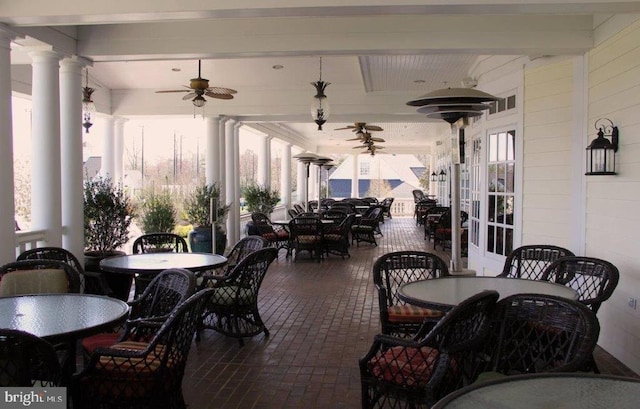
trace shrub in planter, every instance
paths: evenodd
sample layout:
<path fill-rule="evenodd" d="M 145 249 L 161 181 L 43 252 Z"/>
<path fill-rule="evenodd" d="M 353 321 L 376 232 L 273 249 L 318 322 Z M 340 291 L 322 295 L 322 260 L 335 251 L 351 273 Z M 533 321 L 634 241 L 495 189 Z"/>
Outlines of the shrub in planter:
<path fill-rule="evenodd" d="M 246 202 L 247 210 L 252 213 L 254 212 L 258 212 L 270 215 L 280 200 L 279 192 L 276 190 L 272 190 L 267 187 L 255 184 L 250 184 L 243 189 L 243 195 Z"/>
<path fill-rule="evenodd" d="M 150 191 L 144 195 L 141 208 L 142 214 L 140 222 L 143 232 L 148 233 L 152 233 L 165 232 L 170 233 L 174 231 L 177 222 L 176 209 L 171 196 L 169 192 L 163 191 L 160 192 Z"/>
<path fill-rule="evenodd" d="M 185 200 L 184 206 L 187 222 L 194 224 L 194 229 L 189 233 L 188 237 L 191 251 L 212 253 L 211 225 L 212 226 L 210 207 L 212 197 L 216 205 L 217 222 L 216 229 L 216 254 L 223 254 L 226 244 L 226 235 L 220 227 L 229 211 L 231 207 L 223 205 L 220 201 L 220 188 L 215 184 L 209 185 L 203 184 L 197 186 L 190 196 Z"/>

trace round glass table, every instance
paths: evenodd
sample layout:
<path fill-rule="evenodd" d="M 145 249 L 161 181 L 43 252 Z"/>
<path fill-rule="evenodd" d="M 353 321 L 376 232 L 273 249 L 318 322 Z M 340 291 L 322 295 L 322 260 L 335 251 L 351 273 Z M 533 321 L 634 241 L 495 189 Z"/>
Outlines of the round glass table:
<path fill-rule="evenodd" d="M 638 407 L 638 398 L 640 394 L 640 379 L 582 373 L 552 374 L 540 374 L 509 376 L 491 381 L 474 384 L 456 391 L 448 395 L 435 404 L 431 409 L 544 409 L 548 408 L 559 409 L 575 409 L 632 408 Z"/>
<path fill-rule="evenodd" d="M 485 290 L 496 290 L 502 298 L 515 294 L 527 293 L 553 295 L 571 299 L 577 299 L 576 291 L 568 287 L 551 282 L 499 277 L 476 277 L 460 276 L 458 277 L 447 277 L 425 280 L 421 280 L 405 284 L 399 288 L 398 293 L 399 298 L 408 303 L 428 308 L 449 308 L 476 294 Z"/>
<path fill-rule="evenodd" d="M 223 256 L 215 254 L 205 253 L 180 253 L 164 252 L 162 253 L 150 253 L 138 254 L 110 257 L 103 259 L 100 263 L 100 268 L 109 272 L 130 274 L 153 275 L 170 268 L 183 268 L 195 273 L 216 268 L 222 266 L 227 263 L 227 259 Z"/>

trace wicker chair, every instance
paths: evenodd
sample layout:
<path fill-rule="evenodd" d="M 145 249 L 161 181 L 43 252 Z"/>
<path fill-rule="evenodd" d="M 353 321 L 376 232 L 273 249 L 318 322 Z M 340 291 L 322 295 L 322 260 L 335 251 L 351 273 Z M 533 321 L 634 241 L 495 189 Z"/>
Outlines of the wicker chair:
<path fill-rule="evenodd" d="M 0 267 L 0 296 L 45 293 L 80 293 L 80 276 L 77 270 L 71 265 L 59 260 L 39 259 L 28 259 L 14 262 L 6 264 Z"/>
<path fill-rule="evenodd" d="M 381 408 L 408 409 L 429 408 L 438 400 L 450 392 L 466 384 L 464 361 L 458 357 L 476 350 L 483 344 L 488 331 L 489 315 L 498 298 L 498 293 L 494 291 L 485 291 L 462 302 L 452 309 L 428 332 L 422 328 L 414 339 L 395 338 L 384 334 L 376 335 L 374 342 L 367 354 L 359 360 L 362 391 L 362 409 Z"/>
<path fill-rule="evenodd" d="M 435 206 L 435 201 L 425 199 L 415 204 L 414 215 L 417 225 L 424 225 L 426 216 L 429 214 L 429 210 Z"/>
<path fill-rule="evenodd" d="M 354 214 L 356 213 L 356 209 L 355 204 L 349 202 L 341 201 L 342 202 L 337 202 L 333 203 L 329 209 L 335 211 L 341 211 L 347 214 Z"/>
<path fill-rule="evenodd" d="M 578 301 L 587 306 L 596 314 L 603 302 L 610 298 L 618 283 L 619 279 L 619 271 L 614 265 L 607 261 L 590 257 L 582 257 L 572 256 L 559 259 L 553 263 L 544 271 L 542 279 L 565 285 L 574 289 L 578 294 Z M 592 355 L 585 366 L 585 370 L 591 370 L 598 374 L 600 372 Z"/>
<path fill-rule="evenodd" d="M 24 251 L 17 257 L 17 261 L 39 259 L 59 260 L 71 265 L 77 270 L 81 277 L 81 285 L 80 292 L 87 294 L 92 294 L 112 296 L 113 292 L 106 279 L 104 273 L 85 271 L 82 265 L 73 253 L 63 248 L 57 247 L 41 247 Z"/>
<path fill-rule="evenodd" d="M 254 212 L 251 216 L 254 225 L 257 229 L 260 236 L 264 238 L 273 246 L 278 250 L 283 249 L 287 250 L 287 257 L 290 253 L 290 239 L 291 241 L 290 233 L 282 226 L 274 225 L 266 214 L 258 212 Z"/>
<path fill-rule="evenodd" d="M 423 223 L 424 227 L 424 239 L 435 240 L 435 235 L 439 220 L 442 214 L 443 214 L 451 209 L 446 206 L 430 206 L 425 212 Z"/>
<path fill-rule="evenodd" d="M 146 253 L 171 252 L 183 253 L 184 252 L 189 252 L 189 250 L 185 239 L 178 235 L 171 233 L 148 233 L 139 237 L 134 241 L 132 250 L 133 254 Z"/>
<path fill-rule="evenodd" d="M 325 212 L 325 218 L 330 218 L 334 219 L 334 224 L 329 226 L 324 226 L 324 233 L 323 237 L 326 254 L 332 254 L 339 255 L 344 259 L 345 256 L 350 258 L 349 249 L 349 234 L 356 215 L 352 214 L 347 215 L 342 212 L 331 211 Z M 337 213 L 342 213 L 342 216 L 337 215 Z"/>
<path fill-rule="evenodd" d="M 363 215 L 360 219 L 355 221 L 351 228 L 352 240 L 352 244 L 355 240 L 359 246 L 360 241 L 371 243 L 377 246 L 376 234 L 382 234 L 379 227 L 380 217 L 382 214 L 382 207 L 373 207 L 371 211 Z"/>
<path fill-rule="evenodd" d="M 254 251 L 241 260 L 233 270 L 227 275 L 218 279 L 207 280 L 206 286 L 213 290 L 213 294 L 202 313 L 199 322 L 199 331 L 206 328 L 213 329 L 227 336 L 238 338 L 240 345 L 244 345 L 243 337 L 251 337 L 263 331 L 266 337 L 270 334 L 259 313 L 258 302 L 259 289 L 269 266 L 277 256 L 277 250 L 270 247 Z"/>
<path fill-rule="evenodd" d="M 213 294 L 215 290 L 209 289 L 198 292 L 177 307 L 152 338 L 146 341 L 125 341 L 108 348 L 97 348 L 93 354 L 87 366 L 72 378 L 71 388 L 74 408 L 132 408 L 161 408 L 182 409 L 186 407 L 181 386 L 187 360 L 202 309 Z M 140 322 L 139 326 L 150 325 L 157 329 L 156 323 Z"/>
<path fill-rule="evenodd" d="M 129 316 L 121 333 L 115 332 L 109 332 L 87 337 L 82 340 L 82 346 L 86 357 L 91 355 L 98 347 L 109 347 L 119 342 L 144 340 L 149 338 L 169 316 L 176 306 L 183 302 L 195 292 L 196 280 L 194 273 L 184 269 L 167 269 L 154 277 L 141 296 L 128 303 L 131 307 Z M 138 326 L 138 322 L 151 321 L 157 324 L 155 328 L 151 326 Z"/>
<path fill-rule="evenodd" d="M 591 356 L 599 335 L 599 325 L 594 313 L 579 302 L 555 296 L 535 294 L 518 294 L 506 298 L 500 301 L 492 317 L 492 329 L 487 341 L 484 356 L 491 357 L 482 370 L 490 372 L 490 376 L 483 375 L 488 378 L 497 374 L 508 375 L 543 372 L 569 372 L 582 370 Z"/>
<path fill-rule="evenodd" d="M 294 208 L 290 208 L 292 209 L 288 209 L 287 212 L 290 218 L 294 218 L 300 213 Z"/>
<path fill-rule="evenodd" d="M 571 256 L 575 255 L 569 250 L 561 247 L 550 245 L 527 245 L 515 249 L 508 255 L 505 261 L 502 273 L 497 276 L 501 277 L 530 279 L 533 280 L 541 280 L 545 269 L 553 262 L 562 257 Z"/>
<path fill-rule="evenodd" d="M 452 213 L 450 209 L 443 213 L 440 217 L 436 226 L 435 231 L 433 243 L 433 247 L 435 250 L 438 243 L 444 251 L 446 247 L 451 248 L 452 226 Z M 465 223 L 468 219 L 468 213 L 464 211 L 460 211 L 460 221 L 461 225 Z M 466 250 L 466 242 L 464 246 Z M 461 238 L 462 241 L 462 235 Z"/>
<path fill-rule="evenodd" d="M 324 251 L 324 233 L 322 221 L 318 217 L 306 216 L 299 216 L 289 222 L 289 226 L 291 234 L 291 246 L 295 253 L 295 259 L 297 260 L 299 254 L 304 251 L 308 252 L 319 261 L 322 259 Z"/>
<path fill-rule="evenodd" d="M 61 379 L 61 369 L 56 352 L 51 344 L 41 338 L 26 332 L 1 328 L 0 333 L 0 387 L 52 387 L 59 386 Z"/>
<path fill-rule="evenodd" d="M 378 294 L 382 333 L 398 337 L 412 337 L 426 321 L 433 326 L 444 316 L 445 311 L 424 308 L 405 303 L 398 298 L 398 288 L 407 283 L 419 280 L 424 280 L 448 276 L 449 274 L 446 262 L 435 254 L 419 251 L 401 251 L 386 254 L 377 259 L 373 266 L 373 278 Z"/>
<path fill-rule="evenodd" d="M 382 215 L 383 217 L 381 221 L 384 223 L 384 218 L 385 216 L 391 219 L 392 217 L 391 212 L 391 208 L 393 203 L 395 199 L 392 197 L 386 197 L 381 203 L 380 201 L 380 205 L 382 208 Z"/>

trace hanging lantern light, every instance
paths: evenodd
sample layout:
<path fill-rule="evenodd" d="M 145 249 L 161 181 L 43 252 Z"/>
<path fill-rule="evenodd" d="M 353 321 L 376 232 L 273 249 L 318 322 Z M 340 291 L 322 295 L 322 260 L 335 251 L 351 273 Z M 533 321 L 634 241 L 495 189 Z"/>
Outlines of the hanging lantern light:
<path fill-rule="evenodd" d="M 326 87 L 331 83 L 322 81 L 322 57 L 320 57 L 320 72 L 319 81 L 311 83 L 316 89 L 316 94 L 313 98 L 311 105 L 311 115 L 314 121 L 318 126 L 318 130 L 321 131 L 323 125 L 329 117 L 330 111 L 329 105 L 325 92 Z"/>
<path fill-rule="evenodd" d="M 93 124 L 91 121 L 91 116 L 96 110 L 94 102 L 92 100 L 92 95 L 95 90 L 94 88 L 89 87 L 88 74 L 88 69 L 86 69 L 86 74 L 85 87 L 82 88 L 83 96 L 82 103 L 83 117 L 83 121 L 82 125 L 85 129 L 85 133 L 89 133 L 89 129 Z"/>

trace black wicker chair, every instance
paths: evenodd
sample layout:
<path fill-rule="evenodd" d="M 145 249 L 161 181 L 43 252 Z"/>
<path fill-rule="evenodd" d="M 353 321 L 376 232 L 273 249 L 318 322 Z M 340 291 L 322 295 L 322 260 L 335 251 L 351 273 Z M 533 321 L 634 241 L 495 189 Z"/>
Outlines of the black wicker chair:
<path fill-rule="evenodd" d="M 374 342 L 367 354 L 359 360 L 362 391 L 362 409 L 376 408 L 410 409 L 429 408 L 438 400 L 450 392 L 468 383 L 465 374 L 465 362 L 461 357 L 474 351 L 482 346 L 489 329 L 489 315 L 499 297 L 496 291 L 485 291 L 462 302 L 448 312 L 429 332 L 421 329 L 413 339 L 397 338 L 382 334 L 376 335 Z"/>
<path fill-rule="evenodd" d="M 214 290 L 213 294 L 202 313 L 199 323 L 199 331 L 206 328 L 213 329 L 227 336 L 238 338 L 240 345 L 244 345 L 243 337 L 251 337 L 263 331 L 266 337 L 270 334 L 259 313 L 258 302 L 259 289 L 269 266 L 277 256 L 277 250 L 270 247 L 254 251 L 241 260 L 229 274 L 218 279 L 209 279 L 205 285 Z"/>
<path fill-rule="evenodd" d="M 578 301 L 590 308 L 594 313 L 597 313 L 602 303 L 610 298 L 618 283 L 619 279 L 619 271 L 613 264 L 607 261 L 590 257 L 586 257 L 571 256 L 559 259 L 553 263 L 544 271 L 542 279 L 547 280 L 573 288 L 578 294 Z M 600 372 L 593 356 L 586 365 L 584 370 L 591 370 L 597 373 Z"/>
<path fill-rule="evenodd" d="M 194 273 L 184 269 L 167 269 L 155 276 L 140 297 L 128 303 L 131 307 L 129 315 L 122 332 L 110 332 L 93 335 L 82 340 L 82 345 L 86 358 L 98 348 L 103 347 L 109 347 L 119 342 L 130 341 L 138 341 L 147 339 L 156 332 L 163 322 L 167 320 L 172 311 L 195 292 L 196 280 Z M 155 329 L 152 325 L 138 327 L 138 323 L 145 321 L 156 323 Z"/>
<path fill-rule="evenodd" d="M 380 217 L 382 214 L 382 207 L 375 207 L 354 222 L 351 228 L 352 240 L 352 244 L 355 240 L 359 246 L 360 241 L 371 243 L 377 246 L 376 234 L 382 234 L 379 227 Z"/>
<path fill-rule="evenodd" d="M 445 311 L 441 310 L 429 309 L 408 304 L 398 298 L 398 288 L 409 282 L 444 277 L 449 275 L 446 262 L 435 254 L 419 251 L 399 251 L 385 254 L 377 259 L 373 266 L 373 278 L 378 294 L 382 333 L 398 337 L 411 337 L 417 333 L 421 326 L 428 322 L 433 326 L 444 316 Z"/>
<path fill-rule="evenodd" d="M 92 294 L 113 296 L 113 291 L 109 285 L 104 274 L 100 272 L 85 271 L 82 265 L 73 253 L 63 248 L 57 247 L 41 247 L 24 251 L 17 257 L 17 261 L 39 259 L 59 260 L 71 265 L 77 270 L 81 277 L 81 285 L 80 292 L 87 294 Z"/>
<path fill-rule="evenodd" d="M 570 372 L 582 370 L 592 355 L 598 339 L 599 325 L 594 313 L 579 302 L 555 296 L 535 294 L 519 294 L 505 298 L 499 302 L 491 319 L 492 325 L 491 333 L 487 340 L 484 356 L 491 358 L 483 364 L 484 379 L 494 376 L 544 372 Z"/>
<path fill-rule="evenodd" d="M 134 241 L 132 249 L 133 254 L 148 253 L 176 252 L 178 253 L 189 252 L 187 243 L 183 237 L 172 233 L 148 233 L 139 237 Z"/>
<path fill-rule="evenodd" d="M 342 212 L 331 210 L 325 213 L 326 218 L 333 219 L 335 224 L 323 227 L 324 231 L 323 238 L 326 253 L 338 255 L 344 259 L 345 256 L 350 258 L 349 249 L 349 236 L 352 224 L 356 218 L 354 214 L 347 215 Z M 342 213 L 342 216 L 341 216 L 336 213 Z"/>
<path fill-rule="evenodd" d="M 186 407 L 182 392 L 182 381 L 188 356 L 202 309 L 215 291 L 209 289 L 198 292 L 177 307 L 152 338 L 145 341 L 125 341 L 108 348 L 99 348 L 93 353 L 87 366 L 80 372 L 72 377 L 73 408 L 109 408 L 118 409 L 159 408 L 182 409 Z M 140 322 L 139 326 L 149 325 L 157 329 L 156 323 Z"/>
<path fill-rule="evenodd" d="M 60 385 L 62 372 L 57 355 L 52 345 L 43 339 L 26 332 L 1 328 L 0 333 L 0 387 L 54 387 Z"/>
<path fill-rule="evenodd" d="M 8 263 L 0 267 L 0 295 L 4 296 L 11 295 L 15 295 L 45 293 L 80 293 L 80 274 L 73 266 L 63 261 L 46 259 L 29 259 Z"/>
<path fill-rule="evenodd" d="M 290 255 L 290 243 L 291 237 L 289 232 L 285 227 L 274 225 L 266 214 L 258 212 L 254 212 L 251 216 L 254 226 L 258 231 L 259 235 L 265 239 L 274 247 L 278 250 L 283 249 L 287 250 L 287 255 Z"/>
<path fill-rule="evenodd" d="M 382 207 L 382 217 L 383 215 L 381 222 L 385 223 L 384 222 L 384 218 L 385 216 L 391 219 L 392 218 L 391 209 L 393 203 L 395 199 L 392 197 L 386 197 L 388 198 L 384 198 L 382 202 L 380 202 L 380 206 Z"/>
<path fill-rule="evenodd" d="M 295 259 L 297 260 L 300 253 L 304 251 L 308 251 L 313 259 L 314 256 L 318 262 L 322 259 L 324 251 L 324 231 L 322 222 L 318 217 L 308 216 L 299 216 L 289 222 L 289 227 L 291 235 L 291 247 L 295 252 Z"/>
<path fill-rule="evenodd" d="M 260 249 L 265 248 L 270 246 L 269 241 L 260 236 L 248 236 L 239 240 L 225 257 L 227 258 L 227 262 L 222 268 L 221 274 L 215 274 L 224 276 L 228 275 L 244 257 Z"/>
<path fill-rule="evenodd" d="M 438 243 L 444 251 L 447 248 L 451 248 L 452 226 L 452 211 L 449 209 L 441 214 L 435 227 L 435 232 L 433 238 L 433 247 L 435 250 Z M 468 219 L 468 213 L 464 211 L 460 211 L 460 219 L 461 227 Z M 462 228 L 460 231 L 461 235 L 460 238 L 462 242 Z M 462 246 L 466 249 L 466 244 Z"/>
<path fill-rule="evenodd" d="M 505 261 L 502 273 L 497 276 L 501 277 L 530 279 L 533 280 L 540 280 L 546 268 L 552 263 L 562 257 L 571 256 L 575 255 L 570 250 L 560 247 L 552 245 L 526 245 L 515 249 L 508 255 Z"/>

